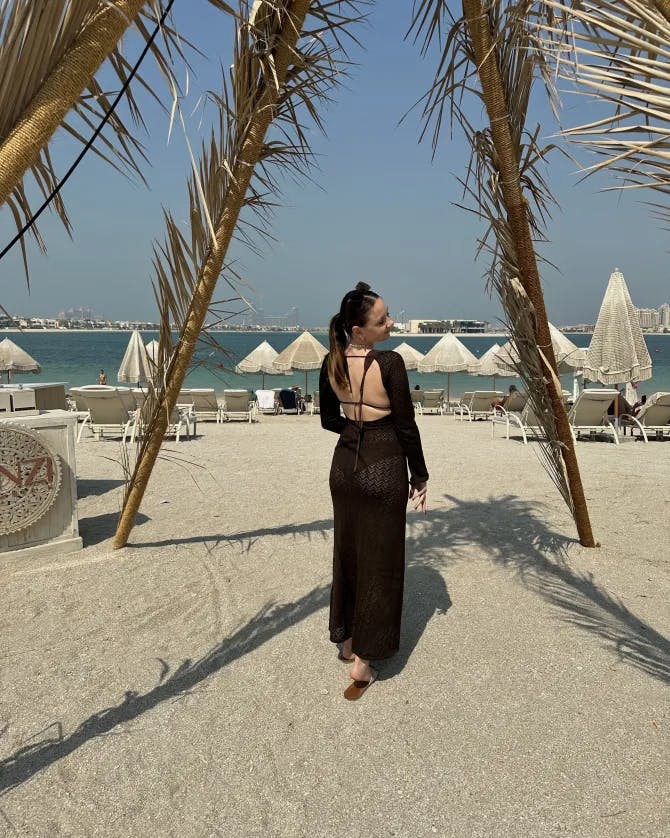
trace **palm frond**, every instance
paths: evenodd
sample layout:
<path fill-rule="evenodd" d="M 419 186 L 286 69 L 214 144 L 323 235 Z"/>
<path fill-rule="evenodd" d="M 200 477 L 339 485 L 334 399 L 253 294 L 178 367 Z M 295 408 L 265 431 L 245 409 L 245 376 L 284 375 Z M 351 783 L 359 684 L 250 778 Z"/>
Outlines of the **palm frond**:
<path fill-rule="evenodd" d="M 562 133 L 566 138 L 599 157 L 599 161 L 584 168 L 586 176 L 607 168 L 615 172 L 619 183 L 614 188 L 619 189 L 648 187 L 666 194 L 670 193 L 670 4 L 651 0 L 590 1 L 564 3 L 552 0 L 545 3 L 561 17 L 558 25 L 539 24 L 538 32 L 556 76 L 571 83 L 577 91 L 600 105 L 607 103 L 610 107 L 610 113 L 588 123 L 564 129 Z"/>
<path fill-rule="evenodd" d="M 283 177 L 311 177 L 315 166 L 307 129 L 310 124 L 323 131 L 322 110 L 345 77 L 348 65 L 346 43 L 354 26 L 363 20 L 367 0 L 256 0 L 252 4 L 242 1 L 235 33 L 232 66 L 224 74 L 221 91 L 209 95 L 218 112 L 215 126 L 203 144 L 188 183 L 189 229 L 182 228 L 170 213 L 166 212 L 166 239 L 153 250 L 156 275 L 154 286 L 162 321 L 159 355 L 161 363 L 151 417 L 139 451 L 136 467 L 130 484 L 114 544 L 124 546 L 162 441 L 166 418 L 172 410 L 198 341 L 207 338 L 205 320 L 213 315 L 211 308 L 214 290 L 220 278 L 229 286 L 232 304 L 247 305 L 238 277 L 226 260 L 228 245 L 235 238 L 255 248 L 270 236 L 270 215 L 280 196 Z M 171 324 L 176 324 L 178 339 L 173 346 Z"/>
<path fill-rule="evenodd" d="M 171 70 L 176 56 L 185 60 L 184 47 L 191 46 L 165 20 L 175 0 L 0 0 L 0 207 L 6 202 L 20 232 L 29 225 L 40 249 L 46 248 L 34 221 L 28 178 L 59 216 L 69 234 L 71 226 L 63 200 L 58 193 L 59 177 L 49 154 L 49 144 L 59 127 L 121 171 L 142 180 L 141 166 L 146 158 L 144 149 L 113 106 L 111 92 L 104 89 L 98 78 L 107 76 L 107 67 L 118 81 L 135 128 L 143 126 L 142 113 L 133 90 L 138 86 L 161 103 L 162 97 L 137 72 L 121 49 L 121 37 L 132 26 L 152 53 L 163 76 L 168 77 L 170 90 L 177 87 Z M 231 7 L 222 0 L 208 0 L 213 6 L 232 13 Z M 27 279 L 28 275 L 25 244 L 20 238 Z M 103 123 L 110 130 L 97 136 Z M 159 29 L 163 39 L 154 38 Z M 90 137 L 98 137 L 91 145 Z"/>
<path fill-rule="evenodd" d="M 432 125 L 433 149 L 437 148 L 443 116 L 448 112 L 451 119 L 460 125 L 471 147 L 471 161 L 465 178 L 461 179 L 467 208 L 483 219 L 488 226 L 479 243 L 478 253 L 486 252 L 491 257 L 487 275 L 489 288 L 496 291 L 503 305 L 509 330 L 520 360 L 516 371 L 524 380 L 547 442 L 538 439 L 541 456 L 546 469 L 570 509 L 574 511 L 561 453 L 561 447 L 548 386 L 553 385 L 538 350 L 536 312 L 519 278 L 522 274 L 518 251 L 519 243 L 511 226 L 505 196 L 505 176 L 495 144 L 493 124 L 476 126 L 471 114 L 486 106 L 483 86 L 479 83 L 477 59 L 465 16 L 455 21 L 445 0 L 423 0 L 415 7 L 414 30 L 417 37 L 423 35 L 423 51 L 427 50 L 436 37 L 442 50 L 435 82 L 424 100 L 423 114 L 424 130 Z M 508 122 L 518 176 L 526 202 L 526 215 L 535 241 L 545 241 L 545 226 L 555 201 L 543 169 L 549 153 L 556 148 L 553 144 L 541 145 L 539 125 L 530 131 L 525 128 L 533 84 L 540 77 L 553 101 L 554 89 L 536 38 L 527 21 L 533 2 L 493 3 L 485 7 L 492 40 L 490 48 L 495 54 L 505 93 L 505 114 Z M 472 98 L 480 102 L 478 109 L 472 105 Z"/>

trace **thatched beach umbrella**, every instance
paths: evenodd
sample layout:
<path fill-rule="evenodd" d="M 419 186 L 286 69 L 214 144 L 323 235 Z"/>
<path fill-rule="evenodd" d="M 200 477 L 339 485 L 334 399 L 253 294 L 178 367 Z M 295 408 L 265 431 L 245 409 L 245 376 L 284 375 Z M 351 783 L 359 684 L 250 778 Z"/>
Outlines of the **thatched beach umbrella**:
<path fill-rule="evenodd" d="M 263 341 L 235 366 L 235 371 L 240 374 L 262 374 L 262 387 L 265 388 L 265 375 L 273 375 L 288 374 L 288 372 L 279 370 L 273 366 L 273 361 L 278 357 L 278 353 L 267 341 Z"/>
<path fill-rule="evenodd" d="M 128 383 L 135 384 L 145 383 L 152 380 L 152 376 L 151 363 L 148 356 L 147 351 L 141 336 L 138 330 L 133 330 L 125 353 L 117 374 L 117 380 Z"/>
<path fill-rule="evenodd" d="M 596 381 L 608 386 L 649 379 L 652 373 L 652 362 L 640 327 L 638 315 L 632 302 L 623 274 L 616 268 L 610 277 L 587 353 L 584 368 L 585 379 Z"/>
<path fill-rule="evenodd" d="M 324 358 L 328 351 L 311 333 L 305 331 L 286 348 L 273 360 L 273 365 L 278 371 L 287 372 L 294 370 L 305 370 L 305 395 L 307 394 L 308 384 L 308 371 L 314 369 L 320 369 Z"/>
<path fill-rule="evenodd" d="M 447 404 L 450 399 L 450 375 L 455 372 L 472 371 L 478 364 L 477 358 L 455 335 L 448 333 L 443 336 L 429 351 L 417 367 L 419 373 L 430 373 L 441 372 L 447 374 Z"/>
<path fill-rule="evenodd" d="M 559 374 L 566 374 L 584 368 L 586 349 L 578 347 L 571 341 L 553 324 L 549 323 L 549 328 L 554 354 L 556 358 Z M 502 366 L 515 371 L 518 360 L 518 352 L 512 341 L 508 341 L 497 352 L 498 363 Z"/>
<path fill-rule="evenodd" d="M 36 374 L 41 372 L 41 365 L 24 350 L 8 338 L 4 338 L 0 343 L 0 372 L 7 372 L 9 383 L 13 373 L 26 373 L 31 372 Z"/>
<path fill-rule="evenodd" d="M 506 347 L 510 346 L 510 341 L 502 347 L 496 342 L 484 353 L 478 361 L 476 367 L 470 371 L 476 375 L 482 377 L 492 377 L 493 381 L 493 388 L 495 391 L 496 377 L 508 377 L 515 376 L 517 373 L 501 359 L 500 355 Z"/>
<path fill-rule="evenodd" d="M 416 370 L 419 363 L 425 358 L 424 354 L 407 343 L 403 342 L 393 350 L 402 356 L 407 371 L 408 370 Z"/>

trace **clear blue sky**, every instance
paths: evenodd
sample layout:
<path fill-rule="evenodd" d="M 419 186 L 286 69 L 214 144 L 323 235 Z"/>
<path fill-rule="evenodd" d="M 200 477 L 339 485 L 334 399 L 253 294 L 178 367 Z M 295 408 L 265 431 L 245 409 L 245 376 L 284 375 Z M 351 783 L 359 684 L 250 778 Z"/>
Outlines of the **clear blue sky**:
<path fill-rule="evenodd" d="M 322 324 L 333 313 L 343 293 L 363 278 L 385 296 L 395 317 L 404 309 L 406 317 L 471 317 L 497 320 L 500 304 L 485 293 L 485 261 L 474 262 L 477 236 L 484 230 L 477 220 L 451 203 L 461 198 L 455 175 L 463 175 L 467 154 L 463 137 L 445 130 L 437 157 L 432 161 L 429 143 L 418 145 L 418 112 L 399 125 L 400 118 L 425 91 L 432 77 L 434 61 L 421 59 L 414 44 L 403 40 L 412 4 L 398 0 L 385 0 L 372 9 L 369 24 L 359 31 L 366 50 L 352 49 L 352 58 L 360 65 L 325 115 L 328 137 L 314 136 L 320 164 L 316 185 L 288 182 L 272 228 L 277 241 L 260 258 L 238 246 L 232 251 L 253 291 L 249 296 L 269 314 L 280 314 L 297 305 L 303 324 Z M 75 230 L 72 242 L 55 219 L 43 215 L 42 231 L 48 246 L 47 258 L 30 245 L 31 293 L 26 292 L 18 248 L 0 263 L 0 302 L 13 313 L 52 315 L 69 306 L 88 305 L 108 318 L 156 318 L 151 285 L 152 240 L 163 237 L 161 206 L 168 206 L 177 217 L 184 215 L 188 161 L 182 132 L 176 129 L 167 145 L 167 118 L 139 91 L 151 134 L 142 138 L 153 164 L 145 170 L 151 189 L 129 182 L 90 154 L 63 191 Z M 603 177 L 578 184 L 573 165 L 555 156 L 548 175 L 562 209 L 556 213 L 547 233 L 552 242 L 541 252 L 561 270 L 542 269 L 549 318 L 555 323 L 594 322 L 610 271 L 617 265 L 625 274 L 635 305 L 656 307 L 670 297 L 668 278 L 668 233 L 661 230 L 637 197 L 597 191 L 611 181 Z M 204 0 L 176 0 L 176 23 L 208 58 L 195 60 L 185 114 L 189 114 L 202 90 L 220 86 L 219 60 L 227 67 L 231 59 L 230 24 Z M 66 136 L 58 135 L 53 153 L 63 169 L 78 149 Z M 568 125 L 590 114 L 585 105 L 566 99 Z M 14 231 L 6 207 L 0 210 L 0 241 L 6 242 Z M 189 121 L 191 142 L 198 146 L 199 116 Z M 551 135 L 556 126 L 546 121 L 543 133 Z"/>

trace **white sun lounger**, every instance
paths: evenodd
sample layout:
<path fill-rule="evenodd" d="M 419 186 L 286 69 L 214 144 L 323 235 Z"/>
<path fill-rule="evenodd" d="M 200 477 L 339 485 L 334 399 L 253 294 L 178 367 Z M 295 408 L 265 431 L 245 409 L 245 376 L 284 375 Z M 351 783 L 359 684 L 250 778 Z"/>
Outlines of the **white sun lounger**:
<path fill-rule="evenodd" d="M 492 403 L 497 400 L 502 398 L 502 392 L 498 391 L 473 391 L 470 398 L 469 402 L 465 402 L 465 396 L 470 395 L 466 393 L 457 410 L 460 414 L 461 420 L 465 415 L 470 422 L 480 418 L 489 419 L 493 413 Z"/>
<path fill-rule="evenodd" d="M 277 408 L 274 390 L 256 390 L 257 406 L 258 411 L 262 414 L 273 415 L 277 413 Z"/>
<path fill-rule="evenodd" d="M 594 437 L 603 433 L 611 435 L 615 444 L 619 445 L 619 439 L 617 431 L 607 412 L 609 407 L 618 394 L 617 389 L 585 389 L 581 392 L 571 408 L 568 416 L 574 439 L 578 439 L 583 435 Z"/>
<path fill-rule="evenodd" d="M 222 407 L 222 417 L 225 421 L 238 420 L 247 421 L 250 423 L 253 421 L 254 405 L 251 399 L 251 394 L 249 390 L 224 390 L 224 403 Z"/>
<path fill-rule="evenodd" d="M 218 401 L 214 388 L 190 388 L 181 390 L 177 399 L 177 405 L 182 406 L 189 405 L 191 413 L 193 413 L 197 421 L 212 421 L 221 422 L 221 406 Z"/>
<path fill-rule="evenodd" d="M 135 437 L 136 419 L 136 402 L 133 392 L 128 388 L 112 388 L 103 389 L 86 389 L 84 397 L 88 413 L 79 430 L 77 441 L 81 440 L 84 429 L 88 427 L 97 439 L 101 439 L 105 434 L 121 436 L 124 444 L 129 435 L 132 443 Z"/>
<path fill-rule="evenodd" d="M 646 443 L 651 432 L 656 439 L 662 439 L 666 434 L 670 437 L 670 392 L 657 392 L 648 398 L 646 403 L 641 408 L 636 416 L 626 414 L 619 418 L 623 426 L 631 428 L 631 435 L 634 436 L 636 427 Z"/>
<path fill-rule="evenodd" d="M 426 390 L 419 411 L 422 414 L 443 414 L 443 402 L 444 390 Z"/>

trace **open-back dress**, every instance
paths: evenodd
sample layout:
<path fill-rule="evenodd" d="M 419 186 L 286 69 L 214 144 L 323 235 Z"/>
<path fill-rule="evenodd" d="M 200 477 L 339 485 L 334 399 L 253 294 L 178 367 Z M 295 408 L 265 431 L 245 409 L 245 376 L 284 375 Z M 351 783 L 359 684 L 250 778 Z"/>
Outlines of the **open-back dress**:
<path fill-rule="evenodd" d="M 331 641 L 339 644 L 351 636 L 353 652 L 363 659 L 381 659 L 395 654 L 399 648 L 405 562 L 405 533 L 409 483 L 408 466 L 413 484 L 426 481 L 428 477 L 403 360 L 397 352 L 372 350 L 365 356 L 359 396 L 353 404 L 358 408 L 355 421 L 340 415 L 340 401 L 329 380 L 326 357 L 321 370 L 319 386 L 321 425 L 341 435 L 334 452 L 330 475 L 330 484 L 334 513 L 334 549 L 329 628 Z M 365 377 L 373 361 L 379 365 L 382 382 L 390 400 L 390 414 L 374 421 L 361 421 L 365 399 Z"/>

